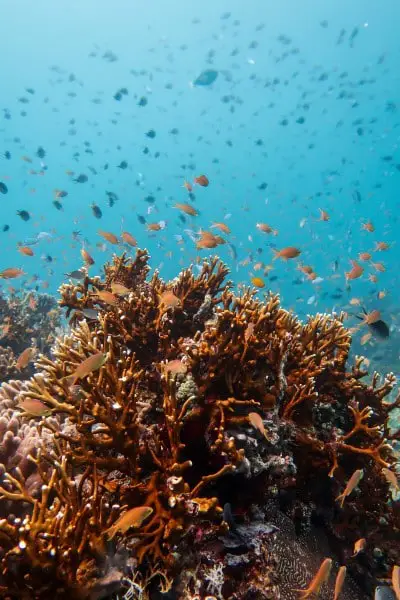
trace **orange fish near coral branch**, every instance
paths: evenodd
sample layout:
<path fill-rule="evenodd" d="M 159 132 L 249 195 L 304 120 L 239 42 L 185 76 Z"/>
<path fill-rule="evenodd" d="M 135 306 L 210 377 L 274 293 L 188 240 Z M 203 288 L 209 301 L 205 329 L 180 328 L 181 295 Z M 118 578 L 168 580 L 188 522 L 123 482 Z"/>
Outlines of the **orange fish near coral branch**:
<path fill-rule="evenodd" d="M 364 475 L 364 469 L 357 469 L 353 474 L 347 484 L 344 491 L 335 500 L 339 500 L 341 508 L 343 508 L 345 499 L 349 496 L 358 485 L 362 479 Z"/>
<path fill-rule="evenodd" d="M 26 368 L 29 363 L 32 359 L 35 353 L 35 349 L 30 347 L 24 350 L 19 356 L 16 362 L 15 367 L 20 371 L 25 368 Z"/>
<path fill-rule="evenodd" d="M 34 417 L 38 417 L 47 416 L 51 414 L 52 410 L 46 405 L 38 399 L 32 398 L 27 398 L 22 400 L 18 403 L 18 407 L 20 408 L 27 414 Z"/>
<path fill-rule="evenodd" d="M 346 575 L 347 570 L 346 566 L 342 565 L 339 569 L 338 573 L 337 574 L 335 582 L 334 595 L 334 600 L 338 600 L 343 587 L 344 582 Z"/>
<path fill-rule="evenodd" d="M 329 577 L 332 566 L 332 559 L 326 558 L 322 563 L 318 571 L 311 582 L 309 586 L 306 590 L 294 590 L 301 594 L 300 598 L 303 600 L 319 594 L 320 591 L 323 584 L 326 583 Z"/>
<path fill-rule="evenodd" d="M 93 372 L 100 369 L 104 365 L 107 360 L 107 355 L 101 352 L 99 352 L 93 355 L 92 355 L 80 363 L 73 373 L 65 378 L 70 386 L 74 385 L 78 379 L 82 379 L 86 377 Z"/>
<path fill-rule="evenodd" d="M 119 517 L 115 523 L 105 532 L 110 540 L 113 539 L 117 532 L 125 533 L 132 527 L 139 528 L 145 520 L 153 513 L 153 508 L 146 506 L 140 506 L 129 510 Z"/>

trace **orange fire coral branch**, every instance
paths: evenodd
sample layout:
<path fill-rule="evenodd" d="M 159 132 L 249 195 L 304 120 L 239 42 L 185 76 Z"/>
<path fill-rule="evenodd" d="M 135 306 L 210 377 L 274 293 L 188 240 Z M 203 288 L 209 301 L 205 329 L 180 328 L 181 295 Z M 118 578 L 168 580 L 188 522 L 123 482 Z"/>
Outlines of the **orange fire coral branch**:
<path fill-rule="evenodd" d="M 369 427 L 365 422 L 373 413 L 372 408 L 368 406 L 364 408 L 360 411 L 358 403 L 354 403 L 354 407 L 349 403 L 349 408 L 354 418 L 355 423 L 352 429 L 348 433 L 341 437 L 341 441 L 347 440 L 355 434 L 361 431 L 367 435 L 372 436 L 376 434 L 380 434 L 380 426 Z"/>

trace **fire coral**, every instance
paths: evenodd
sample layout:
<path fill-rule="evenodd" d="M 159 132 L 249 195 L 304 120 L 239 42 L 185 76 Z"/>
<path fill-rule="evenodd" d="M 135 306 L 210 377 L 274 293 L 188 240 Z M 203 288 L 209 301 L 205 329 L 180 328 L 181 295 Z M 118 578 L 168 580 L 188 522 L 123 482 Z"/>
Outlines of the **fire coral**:
<path fill-rule="evenodd" d="M 391 373 L 381 383 L 377 373 L 367 385 L 361 357 L 349 371 L 346 366 L 352 338 L 339 317 L 318 314 L 303 324 L 279 305 L 279 297 L 271 295 L 261 302 L 250 288 L 237 297 L 226 280 L 228 269 L 215 258 L 204 262 L 198 277 L 189 268 L 168 284 L 155 273 L 149 280 L 148 254 L 140 249 L 133 260 L 123 255 L 104 267 L 104 277 L 85 278 L 79 285 L 62 285 L 60 303 L 71 320 L 71 333 L 58 339 L 52 358 L 39 357 L 36 374 L 27 382 L 7 385 L 2 392 L 2 404 L 21 429 L 28 424 L 38 433 L 38 448 L 29 451 L 30 470 L 22 468 L 5 452 L 0 478 L 1 511 L 0 530 L 0 597 L 6 599 L 88 599 L 125 597 L 158 598 L 160 592 L 187 600 L 211 596 L 236 600 L 296 598 L 295 589 L 303 589 L 327 555 L 336 574 L 339 561 L 347 563 L 347 576 L 342 593 L 346 600 L 370 598 L 380 579 L 388 580 L 393 566 L 400 563 L 400 503 L 390 502 L 391 488 L 381 468 L 395 470 L 394 444 L 400 433 L 389 428 L 389 418 L 400 402 L 386 400 L 396 381 Z M 29 399 L 42 402 L 49 411 L 35 419 L 17 408 Z M 337 500 L 355 470 L 362 469 L 364 476 L 341 507 Z M 98 368 L 84 371 L 78 380 L 74 375 L 86 359 L 101 354 L 106 358 Z M 117 283 L 129 291 L 108 304 L 97 291 L 110 292 Z M 354 542 L 364 536 L 368 540 L 364 556 L 352 558 Z M 332 598 L 334 580 L 324 585 Z"/>

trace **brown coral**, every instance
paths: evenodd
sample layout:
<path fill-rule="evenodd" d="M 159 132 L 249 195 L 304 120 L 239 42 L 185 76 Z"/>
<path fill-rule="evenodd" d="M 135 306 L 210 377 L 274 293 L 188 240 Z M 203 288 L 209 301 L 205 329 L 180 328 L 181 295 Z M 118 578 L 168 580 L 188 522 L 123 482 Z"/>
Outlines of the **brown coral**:
<path fill-rule="evenodd" d="M 279 306 L 279 297 L 271 296 L 261 303 L 250 289 L 237 297 L 224 281 L 228 270 L 215 259 L 205 263 L 197 278 L 189 268 L 167 285 L 155 273 L 148 282 L 147 252 L 138 251 L 134 260 L 121 256 L 105 267 L 104 279 L 86 277 L 82 284 L 62 286 L 60 304 L 72 312 L 72 333 L 57 342 L 53 360 L 40 357 L 37 374 L 17 393 L 17 401 L 38 400 L 54 414 L 37 425 L 55 437 L 31 459 L 42 481 L 41 494 L 34 496 L 27 486 L 23 472 L 5 468 L 0 491 L 5 500 L 25 507 L 24 523 L 11 518 L 0 522 L 3 598 L 45 598 L 56 591 L 60 598 L 95 598 L 129 586 L 127 565 L 133 567 L 144 588 L 173 583 L 179 598 L 217 592 L 206 583 L 211 560 L 231 578 L 218 589 L 219 597 L 252 598 L 283 598 L 284 583 L 273 551 L 280 533 L 261 520 L 269 517 L 262 508 L 271 500 L 301 527 L 308 527 L 314 514 L 338 559 L 349 558 L 353 540 L 367 536 L 372 550 L 367 554 L 369 590 L 398 558 L 399 515 L 395 505 L 388 505 L 389 486 L 380 469 L 395 465 L 391 444 L 398 434 L 389 430 L 388 419 L 395 405 L 384 401 L 395 382 L 391 375 L 381 385 L 376 375 L 368 387 L 362 381 L 361 359 L 349 373 L 345 369 L 351 340 L 340 319 L 319 314 L 304 325 Z M 149 506 L 154 510 L 144 524 L 108 540 L 107 530 L 128 507 Z M 335 500 L 354 470 L 363 467 L 366 476 L 341 510 Z M 81 377 L 73 387 L 69 378 L 88 357 L 103 352 L 106 363 Z M 241 541 L 235 533 L 222 505 L 228 501 L 243 514 Z M 248 414 L 256 411 L 264 418 L 265 437 L 250 425 Z M 354 560 L 348 571 L 361 580 L 366 570 Z M 115 283 L 123 285 L 130 293 L 106 295 Z M 372 549 L 379 546 L 383 559 L 376 562 Z M 234 544 L 238 560 L 226 549 Z M 186 578 L 197 563 L 198 575 Z M 246 535 L 245 527 L 253 527 L 253 536 Z M 47 569 L 44 580 L 39 567 Z"/>

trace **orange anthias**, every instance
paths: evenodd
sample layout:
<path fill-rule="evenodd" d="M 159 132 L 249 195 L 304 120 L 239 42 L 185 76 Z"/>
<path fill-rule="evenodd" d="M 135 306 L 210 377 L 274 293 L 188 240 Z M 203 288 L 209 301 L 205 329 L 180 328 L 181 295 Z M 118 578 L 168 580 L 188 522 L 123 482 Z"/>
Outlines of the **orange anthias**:
<path fill-rule="evenodd" d="M 174 207 L 191 216 L 198 216 L 198 212 L 195 207 L 187 203 L 175 203 Z"/>
<path fill-rule="evenodd" d="M 205 175 L 201 175 L 199 176 L 194 178 L 194 183 L 203 187 L 207 187 L 209 184 L 209 180 Z"/>
<path fill-rule="evenodd" d="M 286 247 L 280 250 L 273 250 L 275 255 L 274 254 L 273 260 L 280 258 L 284 260 L 292 259 L 295 258 L 301 254 L 301 252 L 298 248 L 294 247 Z"/>
<path fill-rule="evenodd" d="M 146 506 L 140 506 L 131 509 L 127 511 L 117 519 L 117 520 L 106 532 L 108 539 L 112 540 L 118 532 L 125 533 L 132 527 L 139 528 L 145 520 L 153 513 L 153 508 Z"/>
<path fill-rule="evenodd" d="M 125 231 L 126 232 L 122 232 L 121 237 L 124 242 L 133 247 L 137 246 L 137 242 L 136 240 L 130 233 Z"/>
<path fill-rule="evenodd" d="M 326 583 L 329 578 L 330 573 L 332 566 L 332 559 L 326 558 L 322 563 L 318 571 L 314 577 L 310 584 L 306 590 L 294 590 L 301 594 L 300 598 L 303 600 L 317 596 L 319 593 L 323 584 Z"/>
<path fill-rule="evenodd" d="M 107 241 L 112 244 L 116 245 L 119 241 L 117 236 L 116 236 L 112 233 L 107 231 L 99 230 L 98 233 L 101 236 Z"/>
<path fill-rule="evenodd" d="M 359 278 L 363 274 L 364 270 L 355 260 L 350 260 L 350 261 L 352 265 L 352 269 L 344 274 L 347 280 L 353 280 Z"/>

